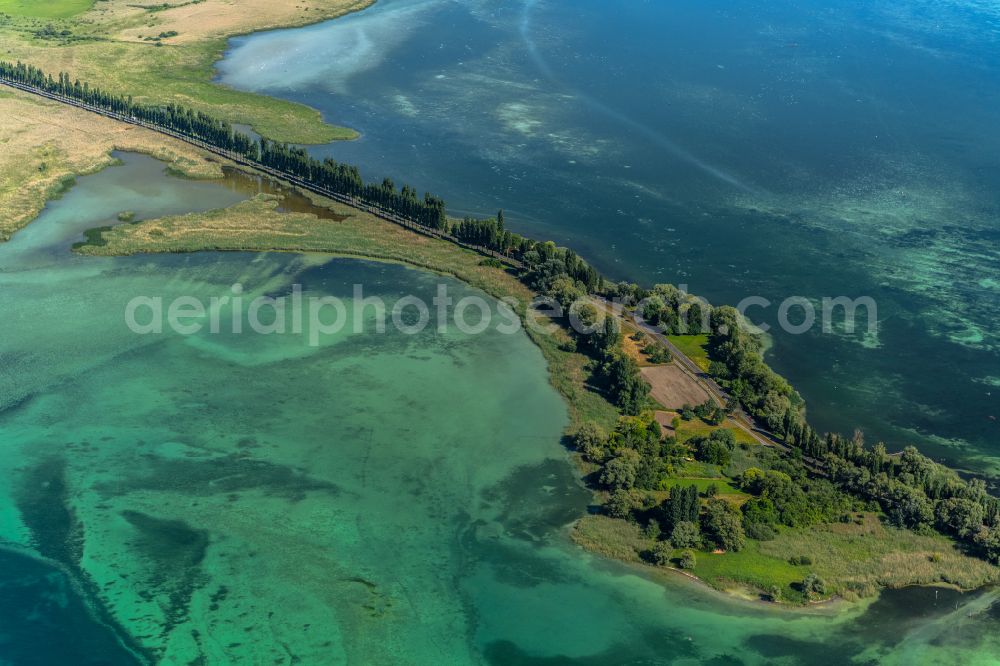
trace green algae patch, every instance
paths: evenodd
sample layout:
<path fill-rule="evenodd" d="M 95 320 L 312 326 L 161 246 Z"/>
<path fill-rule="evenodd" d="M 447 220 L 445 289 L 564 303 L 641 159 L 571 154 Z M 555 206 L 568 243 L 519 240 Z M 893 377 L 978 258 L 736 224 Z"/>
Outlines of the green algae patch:
<path fill-rule="evenodd" d="M 160 599 L 165 615 L 160 636 L 166 637 L 179 625 L 189 620 L 192 600 L 195 594 L 208 580 L 201 568 L 209 543 L 208 533 L 203 530 L 194 529 L 183 520 L 163 519 L 135 510 L 124 510 L 121 515 L 135 529 L 136 535 L 130 542 L 130 548 L 148 564 L 141 578 L 146 592 Z"/>
<path fill-rule="evenodd" d="M 83 534 L 81 524 L 71 502 L 71 490 L 66 478 L 67 460 L 54 456 L 39 462 L 24 473 L 17 501 L 18 509 L 31 534 L 33 546 L 42 555 L 61 564 L 71 570 L 76 570 L 80 561 Z"/>
<path fill-rule="evenodd" d="M 450 275 L 497 298 L 513 298 L 518 305 L 515 309 L 523 317 L 526 305 L 535 295 L 505 268 L 483 260 L 481 255 L 447 242 L 420 235 L 361 211 L 312 195 L 313 206 L 297 206 L 299 212 L 283 212 L 281 196 L 264 194 L 227 208 L 144 221 L 95 230 L 73 249 L 80 254 L 110 256 L 156 253 L 182 253 L 208 250 L 314 252 L 400 263 Z M 544 336 L 528 329 L 529 335 L 542 351 L 548 363 L 551 381 L 569 404 L 572 432 L 584 421 L 599 422 L 610 429 L 618 418 L 616 408 L 588 387 L 592 370 L 587 356 L 568 350 L 569 336 L 562 330 Z"/>

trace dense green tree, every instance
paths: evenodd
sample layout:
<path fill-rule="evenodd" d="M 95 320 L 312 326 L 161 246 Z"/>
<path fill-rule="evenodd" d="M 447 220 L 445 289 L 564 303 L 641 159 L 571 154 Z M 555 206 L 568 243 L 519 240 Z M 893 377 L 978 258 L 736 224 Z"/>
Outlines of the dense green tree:
<path fill-rule="evenodd" d="M 718 429 L 707 436 L 695 438 L 690 442 L 694 449 L 696 460 L 725 467 L 731 460 L 733 451 L 735 447 L 735 440 L 731 431 L 727 429 Z"/>
<path fill-rule="evenodd" d="M 576 315 L 580 323 L 584 328 L 589 329 L 597 326 L 600 319 L 600 314 L 596 307 L 590 303 L 583 303 L 576 308 Z"/>
<path fill-rule="evenodd" d="M 700 510 L 700 501 L 697 488 L 694 484 L 686 486 L 675 485 L 670 488 L 669 496 L 664 505 L 664 515 L 671 531 L 682 522 L 698 523 Z"/>
<path fill-rule="evenodd" d="M 705 319 L 705 310 L 700 302 L 695 301 L 691 303 L 685 312 L 683 323 L 684 333 L 690 335 L 699 335 L 705 332 L 709 324 Z"/>
<path fill-rule="evenodd" d="M 642 528 L 642 537 L 655 540 L 659 539 L 662 533 L 662 529 L 658 521 L 653 519 L 647 521 L 646 525 Z"/>
<path fill-rule="evenodd" d="M 590 335 L 591 348 L 599 355 L 603 357 L 609 357 L 620 354 L 621 345 L 623 340 L 620 322 L 614 317 L 609 316 L 604 318 L 602 326 L 596 331 Z"/>
<path fill-rule="evenodd" d="M 738 312 L 729 306 L 712 309 L 711 314 L 711 324 L 709 336 L 709 353 L 715 363 L 710 367 L 710 371 L 746 408 L 751 415 L 762 420 L 767 427 L 780 431 L 785 422 L 785 415 L 790 408 L 794 408 L 798 419 L 803 402 L 801 398 L 784 379 L 772 371 L 763 361 L 761 340 L 746 329 Z"/>
<path fill-rule="evenodd" d="M 692 548 L 700 545 L 701 537 L 700 529 L 697 523 L 692 521 L 684 520 L 675 524 L 670 534 L 670 541 L 675 548 Z"/>
<path fill-rule="evenodd" d="M 646 355 L 650 364 L 665 364 L 671 362 L 672 358 L 672 354 L 666 346 L 653 342 L 651 342 L 644 346 L 643 351 Z"/>
<path fill-rule="evenodd" d="M 576 449 L 592 462 L 599 463 L 603 462 L 606 454 L 606 448 L 608 437 L 600 427 L 592 422 L 585 422 L 579 429 L 573 438 Z"/>
<path fill-rule="evenodd" d="M 810 573 L 803 581 L 801 584 L 802 590 L 809 598 L 814 598 L 826 594 L 826 582 L 815 573 Z"/>
<path fill-rule="evenodd" d="M 745 502 L 741 508 L 744 518 L 745 524 L 757 524 L 774 525 L 780 523 L 780 515 L 771 499 L 767 497 L 755 497 Z"/>
<path fill-rule="evenodd" d="M 973 542 L 982 552 L 985 557 L 995 564 L 1000 564 L 1000 526 L 996 526 L 988 527 L 984 525 L 978 530 L 973 538 Z"/>
<path fill-rule="evenodd" d="M 651 552 L 652 559 L 657 565 L 664 566 L 669 566 L 673 554 L 673 550 L 670 543 L 661 541 L 655 544 Z"/>
<path fill-rule="evenodd" d="M 555 298 L 566 311 L 576 302 L 583 298 L 586 293 L 584 288 L 567 275 L 562 275 L 554 280 L 549 289 L 549 295 Z"/>
<path fill-rule="evenodd" d="M 765 472 L 757 467 L 749 467 L 740 474 L 739 481 L 740 487 L 745 491 L 752 494 L 759 495 L 762 491 L 765 478 Z"/>
<path fill-rule="evenodd" d="M 624 414 L 633 415 L 639 414 L 646 405 L 650 390 L 649 384 L 642 378 L 638 365 L 635 360 L 621 352 L 612 355 L 603 367 L 603 373 L 606 379 L 609 396 Z"/>
<path fill-rule="evenodd" d="M 650 324 L 655 325 L 660 322 L 661 315 L 666 306 L 661 298 L 655 295 L 645 300 L 641 313 L 643 320 Z"/>
<path fill-rule="evenodd" d="M 728 502 L 720 499 L 713 499 L 708 501 L 703 519 L 703 526 L 705 534 L 721 549 L 731 551 L 739 551 L 745 546 L 745 536 L 740 515 Z"/>
<path fill-rule="evenodd" d="M 660 453 L 661 449 L 662 430 L 651 412 L 645 412 L 637 416 L 620 416 L 616 429 L 608 439 L 610 446 L 616 449 L 621 448 L 628 448 L 633 449 L 645 455 L 655 455 Z"/>
<path fill-rule="evenodd" d="M 891 522 L 899 527 L 915 528 L 925 524 L 931 523 L 934 517 L 933 505 L 919 488 L 911 487 L 899 482 L 890 482 L 886 498 L 886 512 Z"/>
<path fill-rule="evenodd" d="M 621 488 L 612 492 L 605 506 L 607 512 L 612 518 L 625 519 L 630 518 L 633 512 L 641 506 L 641 499 L 633 491 Z"/>
<path fill-rule="evenodd" d="M 939 528 L 963 538 L 976 533 L 983 524 L 985 519 L 985 512 L 982 505 L 973 500 L 957 497 L 952 497 L 938 502 L 935 508 L 935 516 Z"/>
<path fill-rule="evenodd" d="M 640 458 L 639 454 L 631 449 L 622 449 L 617 456 L 608 461 L 603 468 L 600 478 L 602 484 L 614 490 L 625 489 L 630 489 L 635 486 Z"/>

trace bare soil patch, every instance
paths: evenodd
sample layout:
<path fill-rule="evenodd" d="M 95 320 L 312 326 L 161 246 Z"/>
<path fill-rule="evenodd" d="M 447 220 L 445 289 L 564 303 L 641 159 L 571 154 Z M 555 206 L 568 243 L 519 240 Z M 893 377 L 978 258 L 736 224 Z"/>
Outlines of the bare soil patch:
<path fill-rule="evenodd" d="M 676 364 L 672 363 L 667 365 L 645 367 L 641 368 L 642 375 L 651 386 L 651 396 L 668 409 L 678 409 L 685 404 L 695 405 L 705 402 L 710 396 L 693 378 L 682 370 Z"/>
<path fill-rule="evenodd" d="M 671 411 L 657 411 L 653 413 L 655 419 L 663 431 L 665 437 L 673 437 L 676 433 L 675 429 L 673 425 L 673 420 L 679 415 L 675 412 Z"/>

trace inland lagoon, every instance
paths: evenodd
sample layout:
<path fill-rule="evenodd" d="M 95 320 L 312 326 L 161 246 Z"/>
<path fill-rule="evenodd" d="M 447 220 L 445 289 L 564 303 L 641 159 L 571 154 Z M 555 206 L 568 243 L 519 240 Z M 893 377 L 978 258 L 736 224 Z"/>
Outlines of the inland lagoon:
<path fill-rule="evenodd" d="M 995 663 L 997 656 L 995 593 L 922 588 L 891 592 L 868 604 L 787 610 L 726 598 L 672 573 L 664 577 L 587 554 L 569 541 L 565 527 L 588 510 L 589 497 L 561 441 L 566 408 L 548 381 L 543 357 L 525 335 L 465 334 L 450 326 L 443 332 L 344 335 L 314 348 L 295 335 L 135 335 L 121 316 L 128 300 L 138 295 L 210 299 L 241 283 L 247 294 L 283 295 L 295 283 L 311 294 L 351 298 L 354 283 L 391 303 L 407 293 L 430 299 L 442 281 L 457 295 L 474 292 L 455 280 L 401 266 L 311 255 L 225 253 L 99 258 L 72 255 L 69 248 L 86 229 L 111 224 L 126 210 L 139 219 L 226 206 L 249 195 L 247 179 L 204 183 L 168 176 L 152 158 L 121 155 L 124 164 L 81 179 L 0 251 L 1 358 L 0 450 L 3 624 L 0 658 L 18 663 L 137 663 L 148 661 L 231 663 L 704 663 L 715 664 L 966 663 Z"/>

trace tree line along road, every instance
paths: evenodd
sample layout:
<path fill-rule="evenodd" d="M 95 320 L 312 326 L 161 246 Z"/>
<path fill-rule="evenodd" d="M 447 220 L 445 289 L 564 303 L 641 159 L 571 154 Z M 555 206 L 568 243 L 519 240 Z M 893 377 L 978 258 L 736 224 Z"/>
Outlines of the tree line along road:
<path fill-rule="evenodd" d="M 429 237 L 447 241 L 495 259 L 515 268 L 524 268 L 521 262 L 489 248 L 464 242 L 451 234 L 426 227 L 377 205 L 318 186 L 293 175 L 262 164 L 232 151 L 226 150 L 180 132 L 61 95 L 0 77 L 0 83 L 15 89 L 65 104 L 121 122 L 147 129 L 176 139 L 276 180 L 327 198 Z M 665 336 L 633 313 L 618 312 L 618 307 L 602 298 L 598 298 L 620 317 L 628 316 L 634 324 L 666 347 L 679 362 L 679 367 L 724 406 L 730 398 L 723 388 L 703 371 Z M 733 422 L 762 445 L 773 446 L 787 450 L 786 446 L 758 426 L 740 407 L 731 416 Z"/>
<path fill-rule="evenodd" d="M 117 121 L 144 128 L 179 140 L 216 155 L 236 164 L 246 167 L 279 181 L 330 199 L 429 237 L 447 241 L 495 259 L 515 268 L 524 268 L 520 261 L 489 248 L 464 242 L 453 235 L 423 226 L 414 221 L 366 201 L 328 190 L 293 175 L 262 164 L 237 153 L 217 147 L 200 139 L 126 115 L 91 105 L 81 101 L 0 77 L 0 83 L 21 91 L 36 95 L 106 117 Z"/>

